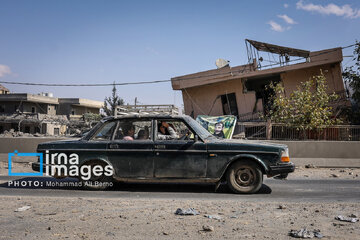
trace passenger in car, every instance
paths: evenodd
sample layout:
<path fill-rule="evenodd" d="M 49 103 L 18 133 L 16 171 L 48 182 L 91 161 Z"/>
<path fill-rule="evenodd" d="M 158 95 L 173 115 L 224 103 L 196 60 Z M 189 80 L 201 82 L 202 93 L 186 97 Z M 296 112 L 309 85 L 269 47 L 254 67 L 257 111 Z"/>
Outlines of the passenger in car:
<path fill-rule="evenodd" d="M 157 139 L 162 140 L 178 139 L 179 137 L 177 133 L 174 129 L 174 128 L 169 125 L 168 123 L 163 121 L 158 124 L 158 128 Z"/>
<path fill-rule="evenodd" d="M 149 130 L 148 126 L 145 126 L 145 128 L 140 130 L 137 135 L 137 139 L 141 140 L 145 140 L 149 139 Z"/>
<path fill-rule="evenodd" d="M 135 130 L 134 126 L 131 124 L 125 124 L 127 125 L 123 126 L 123 130 L 124 134 L 123 140 L 134 140 L 134 136 Z"/>

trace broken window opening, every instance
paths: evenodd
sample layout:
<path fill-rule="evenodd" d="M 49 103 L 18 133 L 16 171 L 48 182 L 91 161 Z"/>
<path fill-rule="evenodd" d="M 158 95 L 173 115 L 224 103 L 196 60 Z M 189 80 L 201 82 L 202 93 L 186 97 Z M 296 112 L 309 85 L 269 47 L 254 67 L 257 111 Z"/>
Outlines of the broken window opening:
<path fill-rule="evenodd" d="M 233 115 L 237 117 L 238 117 L 238 113 L 236 97 L 235 93 L 229 93 L 231 94 L 227 94 L 221 95 L 221 99 L 223 110 L 223 114 L 226 115 Z"/>
<path fill-rule="evenodd" d="M 26 133 L 30 133 L 30 126 L 25 126 L 24 131 Z"/>
<path fill-rule="evenodd" d="M 17 123 L 11 123 L 11 129 L 15 129 L 13 130 L 17 132 L 19 130 L 18 125 Z"/>
<path fill-rule="evenodd" d="M 275 75 L 266 77 L 259 78 L 249 79 L 244 82 L 244 93 L 251 91 L 255 92 L 256 99 L 253 111 L 254 112 L 262 111 L 265 115 L 267 115 L 271 109 L 273 104 L 273 98 L 274 93 L 273 89 L 268 88 L 267 86 L 271 83 L 276 84 L 280 82 L 281 80 L 280 75 Z M 259 101 L 262 105 L 262 109 L 258 105 Z"/>

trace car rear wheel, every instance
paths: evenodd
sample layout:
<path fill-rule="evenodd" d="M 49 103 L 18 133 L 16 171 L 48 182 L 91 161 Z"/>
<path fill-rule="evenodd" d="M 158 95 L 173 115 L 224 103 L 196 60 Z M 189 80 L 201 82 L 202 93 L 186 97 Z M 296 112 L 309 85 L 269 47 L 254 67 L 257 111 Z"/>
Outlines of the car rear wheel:
<path fill-rule="evenodd" d="M 82 187 L 87 190 L 105 190 L 110 187 L 113 186 L 113 180 L 112 176 L 106 176 L 105 174 L 99 175 L 101 176 L 96 176 L 93 174 L 91 174 L 90 179 L 86 180 L 80 177 L 80 181 L 82 182 Z M 104 162 L 94 161 L 89 163 L 83 164 L 90 166 L 92 172 L 93 167 L 98 166 L 102 166 L 104 170 L 104 168 L 108 165 Z"/>
<path fill-rule="evenodd" d="M 263 176 L 262 172 L 260 168 L 256 163 L 249 161 L 240 161 L 235 163 L 231 165 L 227 172 L 227 183 L 229 187 L 233 192 L 238 193 L 255 193 L 261 188 L 263 180 Z"/>

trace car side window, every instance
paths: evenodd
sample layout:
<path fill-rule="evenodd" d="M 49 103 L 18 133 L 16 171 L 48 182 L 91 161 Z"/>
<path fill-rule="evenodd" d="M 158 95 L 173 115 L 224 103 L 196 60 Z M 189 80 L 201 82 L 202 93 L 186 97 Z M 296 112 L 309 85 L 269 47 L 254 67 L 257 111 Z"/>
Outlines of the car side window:
<path fill-rule="evenodd" d="M 117 130 L 116 129 L 114 140 L 123 140 L 127 141 L 140 140 L 151 140 L 152 133 L 151 126 L 151 121 L 143 121 L 127 119 L 126 120 L 124 119 L 125 120 L 120 120 L 119 123 Z"/>
<path fill-rule="evenodd" d="M 100 141 L 110 140 L 112 136 L 117 123 L 116 121 L 112 121 L 112 122 L 105 123 L 96 133 L 91 139 L 91 140 Z"/>
<path fill-rule="evenodd" d="M 158 120 L 157 123 L 157 132 L 156 137 L 157 135 L 157 140 L 194 140 L 194 135 L 193 131 L 189 129 L 187 125 L 182 121 L 178 120 Z"/>

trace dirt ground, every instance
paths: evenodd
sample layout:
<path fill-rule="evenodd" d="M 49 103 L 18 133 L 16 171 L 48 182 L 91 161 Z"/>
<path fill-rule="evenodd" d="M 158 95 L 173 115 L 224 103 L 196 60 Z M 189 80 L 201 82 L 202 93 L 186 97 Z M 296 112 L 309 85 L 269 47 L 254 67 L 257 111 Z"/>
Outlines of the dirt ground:
<path fill-rule="evenodd" d="M 290 230 L 299 230 L 304 227 L 310 230 L 319 229 L 324 236 L 323 239 L 359 239 L 360 233 L 360 222 L 351 223 L 334 220 L 337 215 L 349 216 L 353 214 L 359 218 L 360 212 L 360 203 L 321 203 L 307 202 L 301 203 L 291 202 L 249 202 L 249 200 L 220 200 L 154 199 L 123 198 L 119 199 L 81 198 L 63 198 L 39 197 L 9 197 L 2 196 L 0 210 L 0 239 L 144 239 L 277 239 L 294 239 L 288 235 Z M 288 179 L 345 179 L 360 180 L 360 169 L 340 168 L 327 169 L 307 166 L 311 168 L 298 167 L 295 172 L 289 175 Z M 24 159 L 20 161 L 14 161 L 13 168 L 18 172 L 29 171 L 31 159 Z M 174 214 L 177 208 L 182 208 L 186 209 L 192 207 L 201 214 L 194 216 L 180 216 Z M 7 162 L 0 160 L 0 175 L 7 175 Z M 28 210 L 18 212 L 14 210 L 26 206 L 31 206 Z M 209 219 L 206 215 L 214 216 L 220 219 Z M 205 227 L 214 231 L 204 231 Z"/>
<path fill-rule="evenodd" d="M 0 239 L 139 239 L 277 239 L 292 239 L 288 234 L 291 229 L 298 230 L 306 226 L 309 230 L 320 229 L 325 239 L 359 239 L 360 233 L 360 222 L 353 223 L 341 222 L 333 218 L 338 215 L 360 214 L 360 203 L 254 203 L 242 201 L 197 200 L 133 199 L 111 199 L 61 198 L 61 202 L 55 198 L 13 197 L 0 197 L 2 203 L 0 207 Z M 180 216 L 174 214 L 177 208 L 189 208 L 190 206 L 201 213 L 195 216 Z M 16 208 L 30 205 L 30 209 L 20 212 L 15 212 Z M 204 215 L 217 215 L 221 219 L 209 219 Z M 203 231 L 206 226 L 213 229 L 213 231 Z"/>

